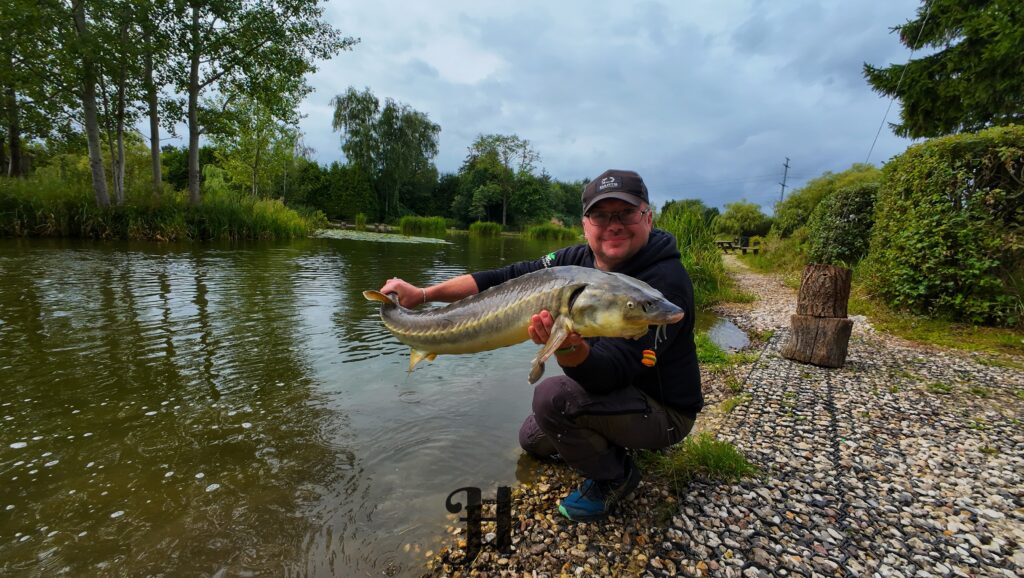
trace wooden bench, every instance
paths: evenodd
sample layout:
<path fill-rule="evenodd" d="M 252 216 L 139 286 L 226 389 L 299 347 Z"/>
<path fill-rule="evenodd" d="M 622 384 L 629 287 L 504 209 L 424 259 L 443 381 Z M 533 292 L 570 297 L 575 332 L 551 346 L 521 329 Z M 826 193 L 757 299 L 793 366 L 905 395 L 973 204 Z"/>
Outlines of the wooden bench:
<path fill-rule="evenodd" d="M 738 243 L 733 241 L 716 241 L 716 244 L 723 252 L 728 253 L 734 250 L 739 251 L 745 255 L 749 249 L 755 254 L 758 254 L 759 250 L 759 245 L 749 246 L 742 246 Z"/>

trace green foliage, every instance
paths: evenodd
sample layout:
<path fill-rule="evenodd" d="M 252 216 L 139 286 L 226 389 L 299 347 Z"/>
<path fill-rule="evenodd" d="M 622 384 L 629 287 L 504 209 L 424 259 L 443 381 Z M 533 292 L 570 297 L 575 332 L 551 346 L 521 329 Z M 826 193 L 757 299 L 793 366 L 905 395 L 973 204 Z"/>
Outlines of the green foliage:
<path fill-rule="evenodd" d="M 701 199 L 683 199 L 681 200 L 670 200 L 665 203 L 661 210 L 661 215 L 667 215 L 673 213 L 681 213 L 689 211 L 695 211 L 702 215 L 706 221 L 711 222 L 721 214 L 717 207 L 707 207 Z"/>
<path fill-rule="evenodd" d="M 858 163 L 839 173 L 826 172 L 821 176 L 811 180 L 803 187 L 793 192 L 785 199 L 775 205 L 772 230 L 776 231 L 780 237 L 788 237 L 801 227 L 807 226 L 810 218 L 819 203 L 838 189 L 861 186 L 881 182 L 881 171 L 872 165 Z"/>
<path fill-rule="evenodd" d="M 104 239 L 147 239 L 163 241 L 182 240 L 290 238 L 304 236 L 326 223 L 323 215 L 315 210 L 301 214 L 285 206 L 278 200 L 253 199 L 221 188 L 221 175 L 208 170 L 207 179 L 207 198 L 198 206 L 190 206 L 184 193 L 166 194 L 157 199 L 149 195 L 130 195 L 123 206 L 96 207 L 88 180 L 67 182 L 48 174 L 24 179 L 0 179 L 0 236 L 74 237 Z"/>
<path fill-rule="evenodd" d="M 737 202 L 725 204 L 726 211 L 716 219 L 716 232 L 729 235 L 745 237 L 766 235 L 770 229 L 772 222 L 761 210 L 757 204 L 745 201 L 737 201 Z"/>
<path fill-rule="evenodd" d="M 446 225 L 444 217 L 427 217 L 405 216 L 399 220 L 399 227 L 403 235 L 444 236 L 446 231 Z"/>
<path fill-rule="evenodd" d="M 866 272 L 871 289 L 893 306 L 925 314 L 971 322 L 1013 326 L 1021 323 L 1024 313 L 1024 187 L 1020 176 L 1024 168 L 1024 127 L 998 127 L 977 133 L 942 137 L 909 148 L 886 165 L 884 185 L 879 192 Z"/>
<path fill-rule="evenodd" d="M 367 218 L 364 213 L 359 213 L 355 215 L 354 226 L 357 231 L 366 231 Z"/>
<path fill-rule="evenodd" d="M 752 400 L 752 396 L 749 394 L 742 394 L 724 400 L 721 404 L 721 408 L 724 413 L 730 413 L 738 406 Z"/>
<path fill-rule="evenodd" d="M 469 234 L 473 236 L 482 237 L 499 237 L 502 230 L 502 226 L 499 223 L 478 221 L 473 223 L 469 227 Z"/>
<path fill-rule="evenodd" d="M 876 92 L 901 100 L 901 123 L 890 125 L 897 135 L 911 138 L 934 137 L 954 133 L 975 131 L 995 125 L 1009 125 L 1024 122 L 1024 75 L 1020 74 L 1024 49 L 1024 5 L 1018 0 L 930 0 L 919 8 L 916 18 L 895 27 L 903 44 L 914 51 L 930 47 L 926 55 L 906 63 L 880 68 L 864 64 L 864 75 Z"/>
<path fill-rule="evenodd" d="M 746 264 L 761 272 L 787 273 L 800 272 L 809 261 L 809 233 L 807 227 L 800 227 L 790 236 L 783 239 L 779 234 L 774 228 L 761 242 L 760 249 L 757 255 L 750 253 L 740 257 Z"/>
<path fill-rule="evenodd" d="M 569 228 L 549 223 L 528 226 L 525 232 L 526 239 L 547 239 L 571 242 L 579 241 L 582 236 L 582 229 L 575 227 Z"/>
<path fill-rule="evenodd" d="M 676 485 L 676 490 L 681 491 L 685 485 L 697 479 L 716 480 L 731 482 L 736 482 L 747 476 L 757 476 L 759 472 L 733 445 L 715 438 L 713 434 L 706 432 L 686 437 L 683 442 L 662 455 L 654 457 L 654 469 L 665 479 Z"/>
<path fill-rule="evenodd" d="M 862 183 L 862 184 L 838 189 L 821 202 L 812 215 L 809 226 L 810 260 L 816 263 L 840 265 L 850 267 L 864 257 L 868 251 L 870 235 L 874 222 L 874 208 L 878 187 L 878 183 Z"/>
<path fill-rule="evenodd" d="M 689 275 L 693 284 L 695 304 L 698 309 L 704 308 L 714 303 L 725 300 L 732 290 L 732 282 L 725 270 L 720 251 L 715 243 L 714 225 L 705 220 L 704 216 L 696 211 L 673 212 L 658 216 L 657 223 L 658 227 L 669 232 L 675 237 L 681 256 L 681 260 Z"/>

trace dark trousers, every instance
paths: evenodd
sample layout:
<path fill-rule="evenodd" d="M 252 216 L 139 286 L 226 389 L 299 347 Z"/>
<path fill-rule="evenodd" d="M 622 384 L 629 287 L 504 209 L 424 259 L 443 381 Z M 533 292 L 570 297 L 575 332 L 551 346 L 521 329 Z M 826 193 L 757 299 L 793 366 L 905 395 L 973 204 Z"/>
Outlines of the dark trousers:
<path fill-rule="evenodd" d="M 681 441 L 691 430 L 695 420 L 671 408 L 664 406 L 635 387 L 629 387 L 604 394 L 590 394 L 575 381 L 565 376 L 555 376 L 544 380 L 534 389 L 533 414 L 524 421 L 519 434 L 520 445 L 528 452 L 541 458 L 557 454 L 587 478 L 597 480 L 613 480 L 622 478 L 625 473 L 626 449 L 661 449 Z"/>

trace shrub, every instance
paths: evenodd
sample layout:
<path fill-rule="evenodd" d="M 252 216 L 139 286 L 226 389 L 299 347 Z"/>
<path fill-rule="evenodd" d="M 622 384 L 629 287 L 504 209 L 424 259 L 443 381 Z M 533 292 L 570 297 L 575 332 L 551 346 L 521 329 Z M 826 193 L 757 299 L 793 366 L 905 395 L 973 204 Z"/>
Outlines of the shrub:
<path fill-rule="evenodd" d="M 782 201 L 775 204 L 773 229 L 781 237 L 785 238 L 795 233 L 798 229 L 807 225 L 811 216 L 819 203 L 837 190 L 847 187 L 879 182 L 881 178 L 881 171 L 872 165 L 857 163 L 846 170 L 839 173 L 828 172 L 810 181 L 806 185 L 792 193 Z"/>
<path fill-rule="evenodd" d="M 581 229 L 575 228 L 569 228 L 549 223 L 530 226 L 526 229 L 525 236 L 529 239 L 545 239 L 567 241 L 578 241 L 582 235 Z"/>
<path fill-rule="evenodd" d="M 356 214 L 354 219 L 355 223 L 355 229 L 358 231 L 366 231 L 367 218 L 366 214 L 361 212 Z"/>
<path fill-rule="evenodd" d="M 403 235 L 415 235 L 444 236 L 446 232 L 446 225 L 444 217 L 427 217 L 405 216 L 399 220 L 399 227 Z"/>
<path fill-rule="evenodd" d="M 502 227 L 499 223 L 478 221 L 473 223 L 469 227 L 469 234 L 474 236 L 483 237 L 496 237 L 501 235 Z"/>
<path fill-rule="evenodd" d="M 879 191 L 867 270 L 871 288 L 894 306 L 924 313 L 978 323 L 1012 325 L 1021 324 L 1024 283 L 1024 189 L 1020 176 L 1024 169 L 1024 126 L 990 128 L 975 134 L 962 134 L 933 139 L 909 148 L 885 165 L 883 186 Z"/>
<path fill-rule="evenodd" d="M 812 215 L 809 226 L 810 260 L 816 263 L 832 264 L 850 267 L 866 255 L 869 245 L 870 233 L 874 223 L 874 207 L 879 183 L 868 182 L 839 189 L 823 199 Z"/>

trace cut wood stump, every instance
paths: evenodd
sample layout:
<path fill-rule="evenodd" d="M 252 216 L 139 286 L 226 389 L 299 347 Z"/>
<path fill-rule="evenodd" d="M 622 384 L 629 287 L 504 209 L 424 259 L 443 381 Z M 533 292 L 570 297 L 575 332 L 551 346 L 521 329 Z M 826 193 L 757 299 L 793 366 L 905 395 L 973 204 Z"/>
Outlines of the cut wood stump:
<path fill-rule="evenodd" d="M 833 318 L 794 314 L 791 318 L 791 337 L 781 353 L 784 357 L 797 361 L 826 367 L 839 368 L 844 364 L 852 331 L 853 321 L 846 318 Z"/>
<path fill-rule="evenodd" d="M 852 278 L 851 270 L 831 265 L 811 264 L 804 269 L 798 296 L 797 314 L 825 318 L 846 318 Z"/>

